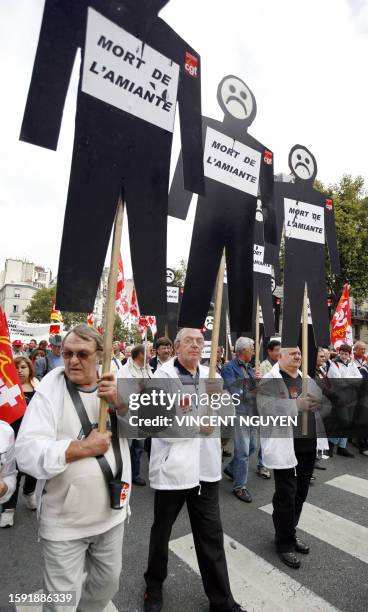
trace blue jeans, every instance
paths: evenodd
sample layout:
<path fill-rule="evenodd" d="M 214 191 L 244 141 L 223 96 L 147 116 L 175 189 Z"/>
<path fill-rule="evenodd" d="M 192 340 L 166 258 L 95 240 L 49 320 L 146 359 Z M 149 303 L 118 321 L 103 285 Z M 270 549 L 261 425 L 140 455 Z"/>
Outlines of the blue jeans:
<path fill-rule="evenodd" d="M 144 449 L 144 439 L 132 439 L 130 442 L 130 452 L 131 460 L 132 478 L 133 480 L 139 476 L 140 476 L 140 465 L 141 455 Z"/>
<path fill-rule="evenodd" d="M 329 438 L 329 441 L 335 445 L 341 448 L 346 448 L 347 444 L 348 438 Z"/>
<path fill-rule="evenodd" d="M 256 429 L 251 426 L 239 425 L 239 415 L 236 416 L 234 430 L 234 455 L 232 460 L 228 465 L 228 470 L 233 474 L 233 490 L 238 489 L 245 488 L 247 483 L 248 473 L 249 458 L 256 448 Z M 260 460 L 258 455 L 258 465 Z"/>

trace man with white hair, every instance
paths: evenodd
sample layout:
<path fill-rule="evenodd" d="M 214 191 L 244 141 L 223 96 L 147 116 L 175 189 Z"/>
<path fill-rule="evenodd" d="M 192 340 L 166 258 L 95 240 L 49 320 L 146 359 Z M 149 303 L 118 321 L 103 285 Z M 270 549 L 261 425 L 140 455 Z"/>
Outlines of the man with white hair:
<path fill-rule="evenodd" d="M 221 374 L 224 380 L 225 388 L 231 393 L 239 396 L 240 404 L 236 408 L 236 417 L 234 429 L 234 457 L 223 472 L 233 480 L 233 494 L 241 501 L 251 503 L 252 497 L 246 486 L 248 477 L 249 458 L 256 448 L 257 443 L 256 436 L 256 428 L 240 424 L 240 416 L 252 416 L 254 405 L 253 393 L 256 384 L 256 380 L 260 378 L 260 373 L 256 373 L 250 363 L 254 353 L 254 341 L 246 337 L 239 337 L 235 344 L 235 357 L 223 366 Z M 270 478 L 270 474 L 259 457 L 257 468 L 258 473 L 265 478 Z"/>
<path fill-rule="evenodd" d="M 353 346 L 353 353 L 354 361 L 355 365 L 359 368 L 363 367 L 367 362 L 366 351 L 366 346 L 365 342 L 358 340 Z"/>
<path fill-rule="evenodd" d="M 223 534 L 219 506 L 219 482 L 221 478 L 221 442 L 219 437 L 198 434 L 190 438 L 153 438 L 149 473 L 151 487 L 155 489 L 154 518 L 150 536 L 148 566 L 145 574 L 146 588 L 144 599 L 144 612 L 160 612 L 163 606 L 162 585 L 167 576 L 169 538 L 173 525 L 183 506 L 186 502 L 192 530 L 198 563 L 205 591 L 210 603 L 210 612 L 239 612 L 244 609 L 234 601 L 230 587 L 223 541 Z M 221 376 L 217 376 L 218 380 L 208 380 L 209 369 L 199 363 L 205 339 L 199 329 L 183 328 L 179 332 L 175 341 L 176 357 L 162 365 L 155 373 L 153 378 L 159 379 L 175 391 L 189 399 L 179 404 L 182 414 L 198 415 L 200 408 L 197 399 L 203 395 L 222 392 Z"/>
<path fill-rule="evenodd" d="M 267 467 L 274 470 L 275 486 L 275 493 L 273 497 L 273 521 L 275 529 L 275 542 L 277 554 L 286 565 L 295 569 L 300 568 L 300 561 L 294 553 L 309 554 L 309 546 L 296 536 L 296 530 L 302 510 L 303 504 L 307 497 L 316 455 L 316 437 L 325 434 L 322 420 L 318 412 L 322 404 L 322 393 L 314 380 L 308 377 L 308 390 L 306 398 L 302 397 L 301 350 L 297 347 L 282 348 L 280 360 L 273 366 L 272 370 L 263 377 L 258 389 L 257 404 L 260 415 L 298 417 L 298 425 L 294 427 L 288 423 L 286 427 L 274 424 L 261 439 L 263 461 Z M 303 438 L 300 424 L 301 411 L 308 411 L 308 435 Z"/>

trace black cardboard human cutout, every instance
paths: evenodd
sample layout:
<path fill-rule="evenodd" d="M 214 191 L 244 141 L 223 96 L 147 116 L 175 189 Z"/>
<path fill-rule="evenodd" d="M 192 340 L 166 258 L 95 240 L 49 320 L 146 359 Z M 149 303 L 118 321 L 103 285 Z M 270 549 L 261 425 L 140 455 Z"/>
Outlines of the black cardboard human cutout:
<path fill-rule="evenodd" d="M 264 224 L 261 200 L 258 200 L 255 218 L 254 239 L 253 271 L 254 287 L 254 298 L 253 302 L 254 308 L 253 321 L 256 322 L 256 306 L 258 297 L 262 316 L 262 331 L 261 335 L 267 337 L 275 334 L 275 320 L 273 308 L 272 280 L 276 281 L 272 275 L 272 269 L 271 265 L 264 262 L 264 252 L 265 248 L 264 239 Z"/>
<path fill-rule="evenodd" d="M 255 117 L 257 110 L 254 95 L 242 80 L 234 76 L 226 76 L 219 84 L 217 97 L 224 114 L 223 122 L 207 117 L 202 118 L 205 145 L 204 162 L 206 197 L 199 196 L 193 231 L 185 286 L 179 322 L 180 326 L 201 327 L 207 314 L 222 254 L 225 247 L 227 270 L 231 330 L 239 331 L 252 328 L 253 274 L 253 234 L 257 197 L 259 192 L 265 214 L 265 238 L 267 245 L 264 261 L 272 263 L 276 254 L 276 226 L 273 208 L 273 153 L 248 133 L 248 129 Z M 180 155 L 171 187 L 169 199 L 169 214 L 185 220 L 192 196 L 183 190 L 182 159 Z"/>
<path fill-rule="evenodd" d="M 81 48 L 82 60 L 77 102 L 74 148 L 59 265 L 57 303 L 58 309 L 91 312 L 102 271 L 119 195 L 125 200 L 128 216 L 133 273 L 141 312 L 156 314 L 164 313 L 166 306 L 166 286 L 165 282 L 168 191 L 170 160 L 176 101 L 180 107 L 181 138 L 184 160 L 184 187 L 193 192 L 204 193 L 201 121 L 200 58 L 157 14 L 169 0 L 46 0 L 37 52 L 20 136 L 21 140 L 54 150 L 57 146 L 66 95 L 77 49 Z"/>
<path fill-rule="evenodd" d="M 274 193 L 278 218 L 278 230 L 280 242 L 283 225 L 285 229 L 284 300 L 282 334 L 282 345 L 292 347 L 298 344 L 305 283 L 308 291 L 316 346 L 324 346 L 329 344 L 329 326 L 325 270 L 325 246 L 327 242 L 332 272 L 337 275 L 340 270 L 333 206 L 333 200 L 313 187 L 317 172 L 317 163 L 315 158 L 307 148 L 301 145 L 295 145 L 291 150 L 289 156 L 289 167 L 295 179 L 295 183 L 287 182 L 275 183 Z"/>

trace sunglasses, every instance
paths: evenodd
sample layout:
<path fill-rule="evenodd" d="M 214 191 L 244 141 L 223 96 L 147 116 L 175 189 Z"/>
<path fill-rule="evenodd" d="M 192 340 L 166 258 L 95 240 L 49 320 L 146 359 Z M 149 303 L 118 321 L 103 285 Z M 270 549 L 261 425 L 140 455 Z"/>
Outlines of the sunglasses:
<path fill-rule="evenodd" d="M 68 351 L 63 351 L 62 354 L 64 360 L 70 360 L 74 356 L 80 361 L 84 361 L 88 360 L 91 356 L 95 354 L 97 351 L 90 352 L 81 350 L 81 351 L 76 352 Z"/>

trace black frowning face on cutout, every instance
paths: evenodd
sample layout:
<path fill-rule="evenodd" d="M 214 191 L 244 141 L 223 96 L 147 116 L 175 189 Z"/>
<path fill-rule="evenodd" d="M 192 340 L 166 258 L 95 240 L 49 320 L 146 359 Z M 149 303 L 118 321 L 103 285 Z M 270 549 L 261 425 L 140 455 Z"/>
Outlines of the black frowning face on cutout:
<path fill-rule="evenodd" d="M 300 180 L 313 182 L 315 180 L 317 173 L 317 165 L 316 160 L 312 153 L 305 147 L 301 145 L 295 145 L 291 150 L 289 154 L 289 167 L 296 178 Z"/>
<path fill-rule="evenodd" d="M 218 87 L 217 98 L 220 105 L 225 114 L 239 121 L 243 121 L 249 124 L 252 122 L 256 114 L 256 102 L 253 94 L 246 84 L 236 76 L 230 75 L 223 78 Z"/>

